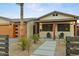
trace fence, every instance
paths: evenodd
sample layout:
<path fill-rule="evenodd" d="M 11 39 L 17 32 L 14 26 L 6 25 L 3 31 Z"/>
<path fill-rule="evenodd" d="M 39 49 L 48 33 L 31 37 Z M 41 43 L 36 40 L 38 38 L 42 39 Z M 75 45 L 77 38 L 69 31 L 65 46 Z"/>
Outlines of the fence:
<path fill-rule="evenodd" d="M 8 35 L 0 35 L 0 56 L 9 56 L 9 42 Z"/>
<path fill-rule="evenodd" d="M 77 37 L 66 37 L 66 55 L 69 56 L 75 55 L 79 55 L 79 36 L 75 36 Z"/>

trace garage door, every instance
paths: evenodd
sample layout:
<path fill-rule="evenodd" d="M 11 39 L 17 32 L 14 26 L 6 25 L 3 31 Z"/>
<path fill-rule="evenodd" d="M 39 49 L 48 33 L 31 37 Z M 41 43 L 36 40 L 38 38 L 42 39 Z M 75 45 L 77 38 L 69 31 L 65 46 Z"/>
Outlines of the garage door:
<path fill-rule="evenodd" d="M 10 30 L 9 29 L 9 25 L 0 25 L 0 35 L 9 35 Z"/>

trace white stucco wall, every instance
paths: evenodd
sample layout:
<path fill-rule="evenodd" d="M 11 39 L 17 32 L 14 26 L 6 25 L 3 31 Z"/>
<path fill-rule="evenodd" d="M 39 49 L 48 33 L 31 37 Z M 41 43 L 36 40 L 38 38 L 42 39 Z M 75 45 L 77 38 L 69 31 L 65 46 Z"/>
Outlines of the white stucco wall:
<path fill-rule="evenodd" d="M 29 21 L 31 22 L 27 22 L 27 38 L 30 38 L 33 34 L 33 21 Z"/>
<path fill-rule="evenodd" d="M 42 31 L 39 33 L 41 39 L 42 38 L 47 38 L 47 33 L 50 33 L 51 34 L 51 38 L 53 38 L 53 32 L 51 31 Z"/>
<path fill-rule="evenodd" d="M 60 23 L 56 23 L 55 31 L 55 35 L 57 39 L 59 38 L 59 34 L 62 33 L 62 31 L 58 31 L 57 28 L 57 24 L 63 24 L 61 23 L 66 24 L 70 24 L 70 31 L 65 31 L 63 32 L 64 34 L 64 38 L 67 36 L 74 36 L 74 22 L 66 22 L 62 23 L 64 22 L 58 22 Z M 47 37 L 47 33 L 49 32 L 51 34 L 51 38 L 53 38 L 53 31 L 40 31 L 39 34 L 41 39 L 42 38 L 46 38 Z M 40 29 L 42 26 L 41 24 Z"/>
<path fill-rule="evenodd" d="M 50 33 L 51 34 L 51 38 L 53 38 L 53 32 L 51 31 L 39 31 L 39 34 L 40 38 L 47 38 L 47 33 Z M 39 29 L 42 29 L 42 23 L 39 24 Z M 53 30 L 53 29 L 52 28 L 52 30 Z"/>
<path fill-rule="evenodd" d="M 66 36 L 74 36 L 74 22 L 69 22 L 71 23 L 68 22 L 70 24 L 70 31 L 63 31 L 64 35 L 64 39 Z M 55 31 L 56 32 L 55 36 L 56 34 L 56 38 L 58 38 L 58 36 L 61 32 L 62 34 L 62 31 L 58 31 L 57 29 L 57 25 Z M 67 22 L 66 22 L 66 23 L 67 23 Z"/>

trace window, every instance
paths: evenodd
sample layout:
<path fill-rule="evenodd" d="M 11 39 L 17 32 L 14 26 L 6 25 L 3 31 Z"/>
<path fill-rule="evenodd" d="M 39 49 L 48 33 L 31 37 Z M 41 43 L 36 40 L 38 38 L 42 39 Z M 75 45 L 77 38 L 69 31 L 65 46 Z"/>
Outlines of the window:
<path fill-rule="evenodd" d="M 54 24 L 42 24 L 42 31 L 52 31 L 53 25 Z"/>
<path fill-rule="evenodd" d="M 58 24 L 58 31 L 70 31 L 70 24 Z"/>

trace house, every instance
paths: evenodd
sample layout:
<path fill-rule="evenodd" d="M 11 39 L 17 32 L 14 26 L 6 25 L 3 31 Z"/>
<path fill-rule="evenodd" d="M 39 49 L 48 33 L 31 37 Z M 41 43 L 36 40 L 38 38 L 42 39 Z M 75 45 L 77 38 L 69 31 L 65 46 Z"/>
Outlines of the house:
<path fill-rule="evenodd" d="M 0 35 L 9 35 L 10 38 L 15 38 L 20 36 L 20 19 L 11 19 L 3 17 L 0 17 Z M 25 29 L 27 37 L 34 35 L 31 33 L 33 32 L 32 27 L 33 27 L 32 24 L 33 26 L 33 21 L 32 20 L 36 19 L 34 18 L 26 18 L 24 19 Z M 30 27 L 30 25 L 31 25 L 31 26 Z M 29 34 L 29 33 L 30 33 L 31 34 Z M 28 34 L 28 35 L 27 35 L 27 34 Z"/>
<path fill-rule="evenodd" d="M 67 36 L 76 36 L 77 34 L 77 21 L 79 17 L 78 16 L 65 13 L 57 11 L 53 11 L 53 12 L 47 14 L 40 17 L 35 21 L 34 20 L 35 24 L 34 23 L 35 32 L 33 32 L 39 34 L 40 38 L 51 38 L 56 39 L 61 38 L 59 37 L 65 38 Z M 64 37 L 62 37 L 62 36 L 63 36 Z"/>
<path fill-rule="evenodd" d="M 53 38 L 51 39 L 65 38 L 67 36 L 77 36 L 78 32 L 77 31 L 77 21 L 79 18 L 79 16 L 69 14 L 57 11 L 52 11 L 54 12 L 49 13 L 38 18 L 24 18 L 24 21 L 25 27 L 27 38 L 31 37 L 33 34 L 39 34 L 39 37 L 42 38 Z M 20 29 L 19 31 L 20 25 L 20 19 L 11 19 L 3 17 L 0 17 L 0 35 L 9 35 L 9 37 L 14 38 L 21 36 L 20 35 Z"/>

